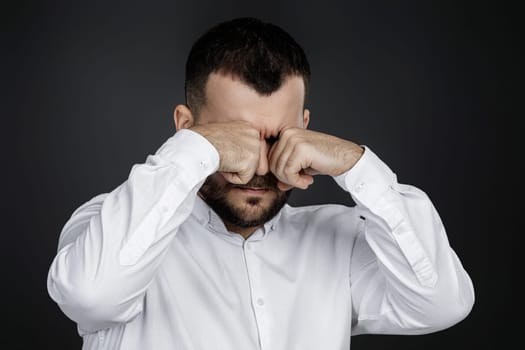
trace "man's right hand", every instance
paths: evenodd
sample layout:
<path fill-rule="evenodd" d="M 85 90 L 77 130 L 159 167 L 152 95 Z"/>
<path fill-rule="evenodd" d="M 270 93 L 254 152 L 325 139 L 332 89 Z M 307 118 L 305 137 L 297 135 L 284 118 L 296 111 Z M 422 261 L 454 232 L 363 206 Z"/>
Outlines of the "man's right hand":
<path fill-rule="evenodd" d="M 261 156 L 262 147 L 266 148 L 266 141 L 262 139 L 258 130 L 251 126 L 248 122 L 241 121 L 211 123 L 195 125 L 188 129 L 198 133 L 209 141 L 218 151 L 220 158 L 219 170 L 228 182 L 236 184 L 245 184 L 253 177 L 256 172 L 259 165 L 259 160 Z M 266 158 L 262 161 L 267 162 Z M 266 153 L 262 156 L 266 157 Z"/>

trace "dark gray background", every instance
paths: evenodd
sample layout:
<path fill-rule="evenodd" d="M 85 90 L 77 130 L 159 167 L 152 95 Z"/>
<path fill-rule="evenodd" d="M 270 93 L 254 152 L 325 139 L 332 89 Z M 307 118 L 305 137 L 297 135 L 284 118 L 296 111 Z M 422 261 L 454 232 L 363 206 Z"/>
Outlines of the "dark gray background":
<path fill-rule="evenodd" d="M 517 328 L 513 306 L 515 256 L 512 249 L 518 229 L 513 212 L 517 191 L 512 182 L 520 158 L 509 153 L 518 149 L 509 121 L 516 113 L 510 103 L 518 93 L 508 83 L 517 63 L 515 25 L 502 2 L 496 7 L 481 3 L 412 1 L 318 3 L 314 6 L 300 1 L 267 2 L 215 1 L 121 3 L 56 1 L 39 3 L 19 2 L 3 9 L 2 34 L 2 130 L 3 167 L 2 238 L 4 319 L 8 324 L 0 341 L 4 349 L 80 349 L 81 343 L 74 323 L 66 318 L 48 296 L 46 288 L 47 271 L 56 252 L 58 233 L 75 208 L 97 194 L 111 191 L 126 179 L 133 164 L 142 163 L 175 131 L 171 112 L 176 104 L 183 102 L 184 64 L 192 42 L 209 27 L 221 21 L 240 16 L 255 16 L 283 27 L 304 47 L 313 69 L 310 94 L 311 128 L 367 145 L 396 172 L 399 182 L 418 186 L 429 195 L 444 221 L 452 245 L 475 283 L 476 305 L 466 320 L 447 330 L 424 336 L 354 336 L 352 349 L 490 349 L 510 339 Z M 292 205 L 334 202 L 352 204 L 350 197 L 329 178 L 317 177 L 315 185 L 307 191 L 295 190 Z"/>

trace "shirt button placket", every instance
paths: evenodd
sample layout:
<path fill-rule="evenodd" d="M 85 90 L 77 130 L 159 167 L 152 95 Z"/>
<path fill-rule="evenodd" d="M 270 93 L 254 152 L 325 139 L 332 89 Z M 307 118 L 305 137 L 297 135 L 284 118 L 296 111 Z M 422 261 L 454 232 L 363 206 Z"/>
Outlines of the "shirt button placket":
<path fill-rule="evenodd" d="M 267 332 L 268 334 L 268 328 L 266 316 L 264 309 L 266 303 L 264 297 L 264 291 L 261 287 L 260 268 L 259 262 L 256 256 L 254 255 L 255 243 L 250 241 L 245 241 L 245 254 L 251 292 L 252 300 L 254 307 L 255 318 L 257 323 L 257 327 L 259 331 L 259 337 L 261 344 L 261 350 L 269 349 Z"/>

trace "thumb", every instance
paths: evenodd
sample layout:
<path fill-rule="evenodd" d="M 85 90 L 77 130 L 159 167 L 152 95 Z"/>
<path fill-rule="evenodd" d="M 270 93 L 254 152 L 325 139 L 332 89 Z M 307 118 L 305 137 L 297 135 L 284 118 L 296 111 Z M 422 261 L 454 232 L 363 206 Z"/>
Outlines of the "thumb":
<path fill-rule="evenodd" d="M 244 183 L 242 181 L 241 179 L 238 175 L 237 173 L 229 172 L 220 172 L 220 173 L 224 178 L 227 182 L 234 184 L 240 185 Z"/>
<path fill-rule="evenodd" d="M 295 186 L 291 185 L 290 185 L 280 181 L 278 181 L 277 186 L 281 191 L 287 191 L 293 188 Z"/>
<path fill-rule="evenodd" d="M 240 182 L 240 184 L 245 184 L 249 182 L 253 177 L 256 169 L 251 169 L 249 170 L 236 172 L 238 173 L 236 175 Z"/>
<path fill-rule="evenodd" d="M 309 168 L 303 169 L 302 172 L 303 173 L 307 175 L 318 175 L 322 173 L 310 167 Z"/>
<path fill-rule="evenodd" d="M 221 172 L 222 176 L 226 179 L 225 180 L 233 184 L 240 185 L 242 185 L 248 183 L 252 178 L 254 174 L 253 172 Z"/>

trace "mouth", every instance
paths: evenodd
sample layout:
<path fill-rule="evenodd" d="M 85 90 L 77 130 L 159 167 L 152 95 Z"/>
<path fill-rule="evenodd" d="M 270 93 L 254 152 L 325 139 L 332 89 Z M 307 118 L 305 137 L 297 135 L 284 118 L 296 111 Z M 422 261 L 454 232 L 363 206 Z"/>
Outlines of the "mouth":
<path fill-rule="evenodd" d="M 268 188 L 255 187 L 239 186 L 235 186 L 234 188 L 241 190 L 243 193 L 255 195 L 261 195 L 271 190 Z"/>

